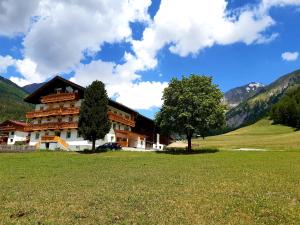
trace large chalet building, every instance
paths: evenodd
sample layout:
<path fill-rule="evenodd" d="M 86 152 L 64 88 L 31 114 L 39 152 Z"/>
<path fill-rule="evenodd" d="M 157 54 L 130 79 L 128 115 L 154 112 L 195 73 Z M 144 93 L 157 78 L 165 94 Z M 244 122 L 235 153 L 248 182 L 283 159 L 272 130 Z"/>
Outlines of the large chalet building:
<path fill-rule="evenodd" d="M 92 144 L 79 135 L 78 130 L 78 123 L 80 108 L 82 102 L 84 98 L 84 92 L 85 88 L 58 76 L 56 76 L 34 92 L 25 98 L 25 101 L 35 105 L 34 111 L 26 113 L 27 125 L 24 130 L 30 134 L 29 145 L 35 146 L 42 149 L 49 149 L 82 150 L 91 147 Z M 110 131 L 103 140 L 97 140 L 95 145 L 100 145 L 107 142 L 117 142 L 124 147 L 145 148 L 153 148 L 151 147 L 161 148 L 160 139 L 158 135 L 153 121 L 143 116 L 134 110 L 112 100 L 109 100 L 109 109 L 108 116 L 112 124 Z"/>

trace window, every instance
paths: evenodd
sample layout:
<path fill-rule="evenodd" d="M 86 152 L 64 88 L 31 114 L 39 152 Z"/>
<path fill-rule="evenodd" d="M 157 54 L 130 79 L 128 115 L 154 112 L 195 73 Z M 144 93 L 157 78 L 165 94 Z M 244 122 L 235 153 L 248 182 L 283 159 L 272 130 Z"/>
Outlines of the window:
<path fill-rule="evenodd" d="M 49 118 L 48 116 L 47 121 L 50 122 L 51 120 L 50 116 Z"/>
<path fill-rule="evenodd" d="M 67 131 L 66 139 L 67 137 L 67 139 L 71 138 L 71 131 Z"/>
<path fill-rule="evenodd" d="M 40 134 L 38 132 L 37 134 L 36 132 L 35 137 L 36 140 L 39 139 Z"/>
<path fill-rule="evenodd" d="M 62 118 L 58 118 L 58 122 L 62 122 Z"/>
<path fill-rule="evenodd" d="M 73 122 L 73 117 L 69 117 L 69 122 Z"/>
<path fill-rule="evenodd" d="M 11 132 L 12 137 L 14 134 L 14 132 Z"/>
<path fill-rule="evenodd" d="M 77 138 L 81 138 L 81 136 L 78 130 L 77 132 Z"/>
<path fill-rule="evenodd" d="M 116 127 L 116 124 L 114 122 L 113 124 L 113 128 L 115 131 Z"/>
<path fill-rule="evenodd" d="M 10 142 L 13 142 L 13 139 L 10 139 Z"/>
<path fill-rule="evenodd" d="M 41 111 L 45 109 L 44 108 L 42 105 L 40 108 Z"/>
<path fill-rule="evenodd" d="M 38 121 L 38 124 L 41 124 L 42 120 L 40 118 Z"/>
<path fill-rule="evenodd" d="M 111 142 L 114 142 L 114 138 L 115 137 L 111 136 Z"/>

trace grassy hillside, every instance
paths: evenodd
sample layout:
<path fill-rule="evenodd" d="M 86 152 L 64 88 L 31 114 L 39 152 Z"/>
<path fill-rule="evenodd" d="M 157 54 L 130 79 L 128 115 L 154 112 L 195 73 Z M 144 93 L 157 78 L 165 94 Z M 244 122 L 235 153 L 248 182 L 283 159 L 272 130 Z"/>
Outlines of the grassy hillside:
<path fill-rule="evenodd" d="M 23 99 L 27 94 L 24 90 L 9 80 L 6 79 L 2 77 L 0 77 L 0 121 L 5 121 L 3 120 L 10 119 L 21 120 L 25 118 L 25 113 L 31 110 L 32 106 L 31 105 L 24 102 Z"/>
<path fill-rule="evenodd" d="M 193 144 L 203 147 L 214 147 L 224 149 L 254 148 L 264 149 L 283 150 L 288 150 L 295 149 L 300 150 L 300 131 L 295 131 L 293 128 L 281 125 L 272 125 L 271 120 L 263 119 L 252 125 L 221 135 L 209 137 L 204 140 L 200 139 L 195 139 Z"/>
<path fill-rule="evenodd" d="M 55 152 L 45 152 L 20 154 L 0 154 L 0 224 L 132 224 L 204 224 L 217 225 L 224 224 L 239 225 L 270 224 L 274 225 L 285 224 L 300 224 L 300 192 L 299 188 L 300 172 L 300 152 L 236 152 L 222 151 L 212 154 L 177 155 L 150 153 L 128 152 L 112 152 L 85 155 L 77 153 Z"/>
<path fill-rule="evenodd" d="M 241 103 L 236 107 L 227 112 L 226 117 L 227 122 L 228 126 L 234 128 L 245 125 L 250 124 L 258 120 L 264 116 L 269 111 L 273 104 L 277 103 L 285 93 L 288 90 L 296 85 L 300 84 L 300 69 L 291 73 L 285 75 L 281 77 L 269 85 L 264 87 L 259 93 L 247 100 Z"/>

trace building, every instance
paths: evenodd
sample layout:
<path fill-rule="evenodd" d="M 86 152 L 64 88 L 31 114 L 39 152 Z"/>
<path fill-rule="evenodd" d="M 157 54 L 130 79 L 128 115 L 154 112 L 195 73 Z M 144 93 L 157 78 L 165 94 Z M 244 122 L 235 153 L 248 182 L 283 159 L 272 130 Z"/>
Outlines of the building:
<path fill-rule="evenodd" d="M 13 144 L 20 143 L 27 143 L 29 140 L 29 134 L 26 130 L 27 125 L 26 123 L 12 120 L 8 120 L 0 124 L 0 144 L 15 145 Z"/>
<path fill-rule="evenodd" d="M 58 76 L 56 76 L 26 98 L 25 101 L 35 105 L 35 110 L 26 114 L 28 122 L 26 129 L 30 134 L 30 140 L 29 145 L 34 145 L 39 148 L 44 149 L 82 150 L 87 148 L 91 148 L 92 143 L 82 138 L 78 132 L 78 123 L 80 107 L 84 97 L 84 92 L 85 88 Z M 112 123 L 112 126 L 110 131 L 103 140 L 97 140 L 95 145 L 100 145 L 107 142 L 117 142 L 124 147 L 144 148 L 152 146 L 155 140 L 156 132 L 155 126 L 152 120 L 141 115 L 137 112 L 123 105 L 112 100 L 109 100 L 109 109 L 108 116 Z"/>

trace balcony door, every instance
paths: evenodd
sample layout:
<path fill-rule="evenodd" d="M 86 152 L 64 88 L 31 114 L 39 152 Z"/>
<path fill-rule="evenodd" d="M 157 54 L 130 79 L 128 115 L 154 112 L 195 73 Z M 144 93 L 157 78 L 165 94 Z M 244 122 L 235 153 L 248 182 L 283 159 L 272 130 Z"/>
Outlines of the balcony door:
<path fill-rule="evenodd" d="M 59 136 L 61 136 L 61 132 L 59 131 L 55 131 L 55 136 L 61 137 Z"/>

